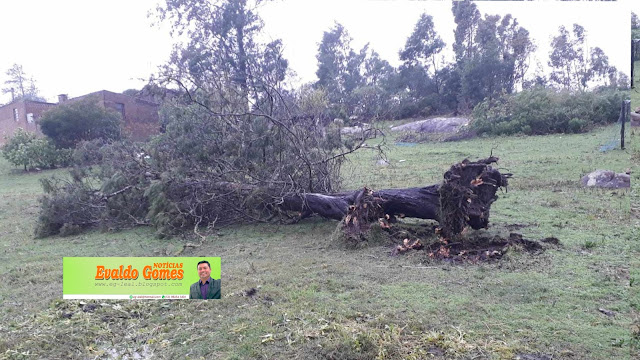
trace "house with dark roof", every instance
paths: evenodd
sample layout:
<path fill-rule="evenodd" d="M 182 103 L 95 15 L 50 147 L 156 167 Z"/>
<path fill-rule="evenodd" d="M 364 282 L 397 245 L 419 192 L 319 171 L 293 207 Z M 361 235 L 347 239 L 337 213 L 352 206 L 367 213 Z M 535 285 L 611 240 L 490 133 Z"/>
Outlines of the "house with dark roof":
<path fill-rule="evenodd" d="M 0 145 L 6 142 L 5 137 L 10 137 L 19 127 L 42 137 L 42 133 L 38 125 L 38 121 L 46 111 L 61 104 L 68 103 L 88 98 L 93 98 L 99 106 L 116 111 L 122 115 L 122 130 L 125 135 L 136 141 L 148 140 L 151 136 L 159 133 L 160 125 L 158 112 L 159 104 L 145 99 L 112 92 L 104 90 L 69 99 L 66 94 L 58 95 L 58 104 L 27 100 L 18 100 L 0 107 Z"/>

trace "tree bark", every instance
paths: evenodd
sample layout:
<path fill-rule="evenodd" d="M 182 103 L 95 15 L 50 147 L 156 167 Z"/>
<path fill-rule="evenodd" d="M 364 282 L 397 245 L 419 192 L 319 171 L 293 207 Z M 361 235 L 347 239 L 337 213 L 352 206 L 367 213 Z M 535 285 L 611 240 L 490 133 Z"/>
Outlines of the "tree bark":
<path fill-rule="evenodd" d="M 489 212 L 491 205 L 497 198 L 496 193 L 499 188 L 507 186 L 507 180 L 512 174 L 502 174 L 488 164 L 498 161 L 496 157 L 489 158 L 472 162 L 466 160 L 454 165 L 444 175 L 444 183 L 420 187 L 371 191 L 365 188 L 356 191 L 332 194 L 323 194 L 309 193 L 289 196 L 284 198 L 280 208 L 284 210 L 300 212 L 299 220 L 315 214 L 325 218 L 341 220 L 349 214 L 354 213 L 357 207 L 371 206 L 371 202 L 358 201 L 365 194 L 375 200 L 375 206 L 379 207 L 382 215 L 417 218 L 435 220 L 445 227 L 445 232 L 450 235 L 459 233 L 467 224 L 475 229 L 488 227 Z M 364 221 L 371 222 L 372 219 L 361 219 Z"/>
<path fill-rule="evenodd" d="M 372 196 L 381 200 L 381 204 L 385 214 L 392 216 L 402 216 L 438 220 L 439 197 L 438 193 L 439 185 L 432 185 L 423 188 L 389 189 L 374 191 Z M 347 214 L 350 205 L 354 205 L 356 198 L 364 190 L 333 194 L 322 194 L 310 193 L 286 197 L 281 207 L 284 210 L 297 211 L 301 213 L 300 220 L 315 214 L 327 218 L 338 220 L 342 220 Z"/>

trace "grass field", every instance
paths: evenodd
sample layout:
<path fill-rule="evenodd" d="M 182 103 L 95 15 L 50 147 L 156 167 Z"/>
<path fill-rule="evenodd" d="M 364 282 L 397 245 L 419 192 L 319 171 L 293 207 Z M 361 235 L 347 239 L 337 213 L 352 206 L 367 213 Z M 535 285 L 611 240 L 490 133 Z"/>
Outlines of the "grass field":
<path fill-rule="evenodd" d="M 600 152 L 598 146 L 610 140 L 617 129 L 609 127 L 585 134 L 479 139 L 455 143 L 432 143 L 398 147 L 388 139 L 386 149 L 390 166 L 378 167 L 372 153 L 354 155 L 344 169 L 345 187 L 352 189 L 365 185 L 377 188 L 417 186 L 437 183 L 450 165 L 465 158 L 486 158 L 491 152 L 500 157 L 499 169 L 515 174 L 508 189 L 492 207 L 491 228 L 485 232 L 509 235 L 508 225 L 517 225 L 526 239 L 556 236 L 563 246 L 537 255 L 513 251 L 497 263 L 458 265 L 434 262 L 418 251 L 390 257 L 391 245 L 383 243 L 356 250 L 348 249 L 330 237 L 338 222 L 312 219 L 293 225 L 253 225 L 219 229 L 199 249 L 188 248 L 181 256 L 222 256 L 223 299 L 219 301 L 99 301 L 95 310 L 85 312 L 79 301 L 62 301 L 62 256 L 161 256 L 175 254 L 189 238 L 157 239 L 150 228 L 114 233 L 93 232 L 64 238 L 33 239 L 32 233 L 41 192 L 38 179 L 60 171 L 24 174 L 0 159 L 0 334 L 0 358 L 179 358 L 352 359 L 393 358 L 544 359 L 543 354 L 558 359 L 630 359 L 632 309 L 638 310 L 637 270 L 629 268 L 631 258 L 637 267 L 638 218 L 630 228 L 630 197 L 637 199 L 637 180 L 632 191 L 583 189 L 579 184 L 580 176 L 595 169 L 627 170 L 631 153 L 634 157 L 634 180 L 638 178 L 638 135 L 629 137 L 630 149 Z M 258 290 L 255 296 L 243 296 L 251 287 Z M 598 309 L 611 311 L 608 316 Z"/>
<path fill-rule="evenodd" d="M 636 140 L 630 142 L 632 170 L 631 213 L 631 226 L 633 230 L 630 255 L 631 281 L 631 287 L 630 300 L 632 315 L 632 331 L 633 335 L 632 344 L 632 353 L 636 358 L 640 358 L 640 285 L 640 245 L 640 145 L 640 130 L 634 129 L 632 133 Z M 634 73 L 635 77 L 634 81 L 636 88 L 630 90 L 631 104 L 632 110 L 640 106 L 640 91 L 637 89 L 640 84 L 640 62 L 634 62 L 635 69 Z"/>

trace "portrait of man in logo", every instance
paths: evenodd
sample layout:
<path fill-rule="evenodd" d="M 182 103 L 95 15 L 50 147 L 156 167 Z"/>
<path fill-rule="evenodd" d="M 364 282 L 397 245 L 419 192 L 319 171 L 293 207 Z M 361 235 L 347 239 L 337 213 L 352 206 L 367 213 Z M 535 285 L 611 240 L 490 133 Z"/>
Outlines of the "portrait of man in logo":
<path fill-rule="evenodd" d="M 189 299 L 221 299 L 221 283 L 220 279 L 215 279 L 211 278 L 211 267 L 209 261 L 203 260 L 197 263 L 197 268 L 199 279 L 197 282 L 191 285 Z"/>

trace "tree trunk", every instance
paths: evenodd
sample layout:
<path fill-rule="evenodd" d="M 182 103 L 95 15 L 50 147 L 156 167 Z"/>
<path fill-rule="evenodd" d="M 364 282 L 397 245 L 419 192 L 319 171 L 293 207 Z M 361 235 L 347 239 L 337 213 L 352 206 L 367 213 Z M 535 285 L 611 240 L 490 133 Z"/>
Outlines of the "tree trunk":
<path fill-rule="evenodd" d="M 284 197 L 281 209 L 300 212 L 299 220 L 316 214 L 326 218 L 341 220 L 349 215 L 366 213 L 368 218 L 363 218 L 358 222 L 362 224 L 375 221 L 370 210 L 363 211 L 362 207 L 378 207 L 380 211 L 376 213 L 379 217 L 392 216 L 437 220 L 447 235 L 458 234 L 468 225 L 475 229 L 488 227 L 490 205 L 497 199 L 496 193 L 499 188 L 507 186 L 507 180 L 512 174 L 502 174 L 488 165 L 497 161 L 496 156 L 490 158 L 473 162 L 466 160 L 454 165 L 444 175 L 444 183 L 421 187 L 372 191 L 366 188 L 356 191 L 333 194 L 323 194 L 309 193 Z M 364 196 L 368 196 L 370 201 L 360 200 Z"/>
<path fill-rule="evenodd" d="M 432 185 L 421 188 L 389 189 L 374 191 L 371 196 L 380 200 L 385 213 L 391 216 L 402 216 L 438 220 L 439 197 L 438 193 L 439 185 Z M 301 213 L 300 218 L 305 218 L 315 214 L 329 219 L 341 220 L 346 216 L 350 206 L 354 204 L 357 197 L 364 190 L 358 190 L 351 192 L 326 195 L 322 194 L 310 193 L 286 197 L 281 207 L 284 210 L 297 211 Z"/>

